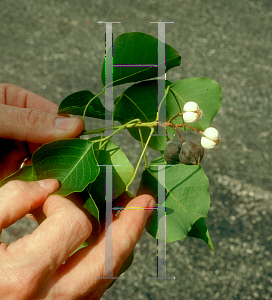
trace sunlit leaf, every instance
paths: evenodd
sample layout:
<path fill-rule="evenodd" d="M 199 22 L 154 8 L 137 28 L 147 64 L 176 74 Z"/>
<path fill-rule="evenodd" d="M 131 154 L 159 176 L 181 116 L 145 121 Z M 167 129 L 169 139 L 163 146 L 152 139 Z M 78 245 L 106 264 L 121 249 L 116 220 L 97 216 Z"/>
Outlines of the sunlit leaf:
<path fill-rule="evenodd" d="M 90 183 L 94 181 L 99 173 L 99 169 L 93 150 L 93 143 L 87 140 L 73 139 L 69 139 L 65 140 L 58 140 L 41 146 L 33 155 L 32 160 L 36 174 L 39 180 L 49 178 L 53 178 L 58 179 L 61 183 L 61 188 L 54 194 L 65 196 L 75 192 L 81 192 Z"/>
<path fill-rule="evenodd" d="M 59 106 L 58 110 L 58 114 L 65 113 L 67 114 L 80 115 L 82 116 L 85 109 L 85 107 L 88 103 L 95 95 L 91 92 L 87 90 L 82 90 L 84 91 L 79 91 L 69 95 L 64 99 L 62 101 Z M 92 100 L 86 111 L 86 112 L 85 116 L 100 119 L 105 119 L 105 112 L 109 112 L 110 111 L 106 110 L 101 101 L 97 96 L 96 98 Z M 118 117 L 116 113 L 115 117 L 118 121 Z"/>
<path fill-rule="evenodd" d="M 213 250 L 214 250 L 213 244 L 209 234 L 209 232 L 205 223 L 205 219 L 204 218 L 200 218 L 200 219 L 195 222 L 197 223 L 194 223 L 191 230 L 189 231 L 188 236 L 197 238 L 202 240 L 207 243 L 208 246 Z"/>
<path fill-rule="evenodd" d="M 187 236 L 195 223 L 201 218 L 205 218 L 208 213 L 210 203 L 209 190 L 208 192 L 209 182 L 202 168 L 197 165 L 190 165 L 179 164 L 172 166 L 165 166 L 165 179 L 166 199 L 165 203 L 166 211 L 166 241 L 171 242 L 183 239 Z M 143 172 L 140 186 L 137 194 L 148 193 L 152 195 L 156 200 L 158 196 L 158 185 L 163 185 L 163 182 L 158 182 L 158 165 L 164 165 L 164 159 L 158 160 L 157 158 L 155 166 L 151 161 L 149 168 Z M 151 216 L 147 224 L 146 229 L 153 237 L 157 237 L 157 232 L 164 232 L 164 218 L 161 218 L 157 224 L 157 211 L 154 211 Z M 198 238 L 203 238 L 206 233 L 206 228 L 199 226 L 198 229 L 202 235 L 196 234 Z M 159 236 L 159 239 L 164 240 L 164 236 L 163 238 Z"/>
<path fill-rule="evenodd" d="M 94 149 L 97 161 L 99 165 L 104 165 L 100 167 L 100 173 L 92 184 L 89 185 L 89 190 L 93 197 L 96 203 L 105 203 L 105 187 L 106 169 L 105 165 L 113 165 L 112 169 L 113 199 L 114 199 L 121 195 L 125 190 L 126 185 L 128 184 L 132 177 L 134 173 L 134 168 L 128 159 L 123 151 L 115 144 L 111 141 L 108 141 L 105 146 L 99 150 L 99 143 L 94 143 Z"/>
<path fill-rule="evenodd" d="M 99 221 L 99 212 L 97 207 L 91 195 L 89 195 L 89 197 L 83 206 L 85 208 Z"/>
<path fill-rule="evenodd" d="M 157 91 L 158 80 L 151 80 L 149 81 L 141 82 L 133 85 L 128 88 L 118 97 L 114 100 L 115 106 L 114 111 L 120 116 L 121 120 L 118 121 L 122 124 L 124 124 L 131 120 L 135 119 L 139 119 L 143 122 L 151 122 L 156 120 L 158 108 Z M 152 149 L 160 151 L 165 149 L 166 143 L 166 137 L 157 135 L 152 137 L 149 143 L 149 145 Z M 139 132 L 137 128 L 131 128 L 127 130 L 136 140 L 141 141 L 140 137 Z M 150 133 L 150 128 L 142 128 L 143 141 L 146 142 Z M 168 128 L 169 136 L 171 140 L 175 131 L 173 128 Z M 166 87 L 172 84 L 170 81 L 166 80 L 165 83 L 165 87 Z M 169 118 L 166 111 L 166 119 L 170 119 Z"/>
<path fill-rule="evenodd" d="M 210 126 L 212 121 L 214 117 L 218 111 L 221 105 L 222 92 L 219 84 L 213 80 L 207 78 L 199 77 L 195 77 L 191 78 L 184 79 L 174 83 L 170 88 L 169 92 L 166 99 L 166 108 L 169 118 L 174 117 L 177 113 L 182 112 L 183 107 L 186 102 L 192 101 L 197 103 L 204 114 L 203 118 L 200 121 L 193 124 L 187 124 L 203 131 Z M 175 124 L 184 123 L 182 117 L 178 117 L 172 122 Z M 185 128 L 183 130 L 189 130 L 191 129 Z"/>
<path fill-rule="evenodd" d="M 116 38 L 113 44 L 113 65 L 143 65 L 143 67 L 129 66 L 131 67 L 113 67 L 113 84 L 114 86 L 126 83 L 135 82 L 157 77 L 158 75 L 157 67 L 147 66 L 145 65 L 150 65 L 165 64 L 165 58 L 161 61 L 158 62 L 158 39 L 150 35 L 140 32 L 133 32 L 120 35 Z M 180 65 L 181 58 L 176 50 L 167 44 L 166 45 L 166 72 L 170 69 L 179 65 Z M 105 61 L 104 59 L 101 72 L 101 79 L 104 86 L 105 86 Z M 111 59 L 111 52 L 107 52 L 108 59 Z M 164 46 L 164 43 L 160 42 Z"/>
<path fill-rule="evenodd" d="M 20 169 L 8 177 L 7 177 L 0 182 L 0 187 L 12 180 L 19 180 L 28 182 L 31 181 L 36 181 L 37 179 L 37 178 L 36 174 L 32 165 L 27 165 L 29 166 L 25 166 L 21 169 Z"/>

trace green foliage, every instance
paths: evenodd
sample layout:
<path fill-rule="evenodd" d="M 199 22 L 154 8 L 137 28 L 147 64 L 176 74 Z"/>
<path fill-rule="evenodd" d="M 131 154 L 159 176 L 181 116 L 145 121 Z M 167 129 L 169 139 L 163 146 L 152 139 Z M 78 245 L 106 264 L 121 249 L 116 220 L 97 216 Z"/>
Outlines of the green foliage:
<path fill-rule="evenodd" d="M 48 178 L 53 178 L 58 179 L 61 183 L 61 187 L 55 194 L 66 196 L 74 192 L 82 192 L 87 185 L 95 180 L 99 173 L 99 167 L 95 158 L 93 148 L 93 143 L 87 140 L 73 139 L 66 140 L 60 140 L 42 145 L 34 154 L 32 158 L 34 169 L 38 179 L 40 180 Z"/>
<path fill-rule="evenodd" d="M 120 96 L 116 98 L 114 102 L 115 106 L 114 112 L 120 117 L 119 123 L 124 124 L 131 120 L 136 119 L 140 119 L 141 122 L 151 122 L 156 120 L 158 108 L 157 97 L 157 87 L 158 83 L 157 80 L 151 80 L 149 81 L 144 81 L 133 85 L 126 89 Z M 166 144 L 166 140 L 164 136 L 152 136 L 148 145 L 150 147 L 155 150 L 161 151 L 165 149 Z M 137 128 L 131 128 L 127 130 L 136 140 L 141 141 L 141 139 Z M 144 128 L 141 130 L 143 142 L 146 143 L 150 133 L 150 128 Z M 172 83 L 166 79 L 165 87 L 171 86 Z M 175 130 L 169 127 L 168 133 L 174 134 Z M 170 115 L 169 117 L 167 113 L 167 119 L 169 119 Z"/>
<path fill-rule="evenodd" d="M 222 94 L 220 85 L 216 82 L 208 78 L 197 77 L 181 80 L 172 84 L 167 95 L 166 103 L 166 107 L 169 117 L 170 118 L 174 116 L 179 112 L 181 112 L 183 107 L 186 102 L 192 101 L 197 103 L 203 112 L 204 114 L 203 118 L 198 122 L 194 124 L 194 128 L 205 131 L 204 130 L 210 126 L 212 121 L 214 117 L 218 111 L 221 105 Z M 182 117 L 177 117 L 173 123 L 176 124 L 183 123 Z M 183 130 L 190 130 L 189 128 L 183 127 Z"/>
<path fill-rule="evenodd" d="M 94 98 L 93 100 L 88 107 L 85 116 L 100 119 L 105 119 L 105 114 L 107 111 L 101 102 L 102 101 L 91 92 L 87 90 L 82 90 L 84 91 L 79 91 L 69 95 L 61 102 L 59 106 L 58 111 L 59 114 L 63 113 L 77 115 L 83 115 L 86 106 L 90 100 L 90 99 Z"/>
<path fill-rule="evenodd" d="M 130 33 L 125 33 L 117 37 L 113 44 L 113 65 L 149 65 L 164 64 L 165 60 L 159 61 L 158 63 L 158 40 L 152 36 L 141 32 L 134 32 Z M 157 68 L 150 66 L 144 67 L 114 67 L 113 78 L 113 84 L 114 86 L 128 83 L 141 81 L 156 77 L 157 77 Z M 166 44 L 166 73 L 170 69 L 179 65 L 180 65 L 181 58 L 176 50 Z M 105 86 L 105 60 L 102 66 L 101 75 L 101 79 L 104 86 Z M 106 54 L 110 57 L 111 52 Z M 165 46 L 160 42 L 163 47 Z"/>
<path fill-rule="evenodd" d="M 99 143 L 94 144 L 94 149 L 97 161 L 99 165 L 113 165 L 112 169 L 113 185 L 113 199 L 115 199 L 121 195 L 125 190 L 126 186 L 132 178 L 134 173 L 134 168 L 124 153 L 116 144 L 109 140 L 99 151 Z M 105 183 L 106 167 L 100 167 L 100 172 L 95 181 L 89 185 L 88 190 L 90 194 L 95 195 L 96 203 L 100 204 L 105 202 Z"/>
<path fill-rule="evenodd" d="M 157 200 L 159 187 L 165 188 L 166 194 L 165 204 L 166 210 L 166 243 L 181 240 L 188 236 L 201 239 L 214 251 L 213 245 L 205 221 L 210 206 L 209 183 L 203 169 L 198 165 L 187 165 L 183 164 L 167 165 L 163 158 L 163 154 L 167 140 L 171 140 L 176 132 L 180 135 L 179 130 L 194 130 L 200 133 L 210 126 L 213 119 L 220 107 L 222 95 L 220 86 L 213 80 L 201 77 L 187 78 L 174 83 L 165 80 L 165 96 L 161 99 L 157 99 L 158 91 L 157 68 L 149 66 L 164 63 L 158 59 L 158 40 L 148 34 L 137 32 L 123 34 L 116 38 L 113 45 L 113 64 L 123 65 L 142 64 L 144 67 L 113 67 L 113 86 L 134 82 L 114 100 L 113 119 L 120 124 L 112 126 L 113 133 L 109 135 L 103 135 L 107 128 L 100 128 L 92 130 L 84 130 L 81 135 L 96 135 L 88 140 L 79 138 L 75 139 L 59 140 L 43 145 L 35 152 L 32 158 L 33 166 L 26 166 L 0 182 L 0 187 L 11 180 L 33 181 L 48 178 L 57 178 L 61 183 L 61 187 L 55 194 L 66 196 L 75 192 L 80 192 L 85 198 L 84 207 L 93 215 L 99 231 L 101 218 L 105 216 L 105 165 L 111 165 L 113 173 L 113 201 L 125 193 L 132 195 L 128 190 L 135 177 L 142 159 L 145 158 L 145 166 L 137 194 L 149 193 Z M 99 97 L 105 92 L 105 60 L 102 65 L 101 78 L 103 86 L 101 93 L 95 95 L 90 91 L 79 91 L 67 96 L 60 104 L 58 113 L 65 113 L 77 115 L 99 119 L 104 119 L 107 112 Z M 125 154 L 111 139 L 116 133 L 127 129 L 136 142 L 140 142 L 143 149 L 136 167 L 134 168 Z M 196 102 L 204 114 L 203 118 L 192 126 L 183 122 L 182 112 L 184 104 L 190 101 Z M 164 232 L 164 217 L 158 220 L 156 211 L 154 211 L 148 221 L 146 228 L 151 236 L 164 240 L 164 236 L 160 236 L 160 232 Z M 181 58 L 176 50 L 166 44 L 166 72 L 180 64 Z M 149 165 L 145 153 L 148 147 L 160 152 L 161 156 L 152 161 Z M 165 186 L 158 178 L 158 166 L 165 166 Z M 158 121 L 158 111 L 166 108 L 166 122 Z M 133 252 L 120 271 L 120 274 L 129 267 L 133 259 Z M 165 135 L 159 136 L 155 134 L 159 125 L 165 129 Z M 80 248 L 87 246 L 85 242 Z M 102 136 L 97 138 L 97 132 Z"/>
<path fill-rule="evenodd" d="M 165 165 L 164 161 L 161 157 L 159 161 L 157 158 L 155 164 L 151 161 L 149 168 L 142 173 L 142 177 L 139 189 L 139 194 L 145 192 L 150 194 L 156 199 L 158 196 L 159 185 L 163 185 L 166 190 L 166 198 L 165 202 L 166 212 L 166 242 L 171 242 L 183 239 L 187 236 L 195 223 L 201 218 L 206 218 L 210 203 L 209 190 L 208 192 L 209 182 L 202 168 L 197 165 L 191 165 L 177 164 L 172 166 L 166 165 L 165 168 L 165 184 L 158 180 L 158 165 Z M 164 217 L 158 220 L 156 211 L 154 211 L 146 227 L 147 231 L 155 238 L 160 231 L 164 233 Z M 210 245 L 211 243 L 210 238 L 207 237 L 207 228 L 204 226 L 196 226 L 195 231 L 190 232 L 192 236 L 202 239 Z M 159 240 L 165 241 L 163 236 L 158 235 Z"/>
<path fill-rule="evenodd" d="M 11 175 L 7 177 L 0 182 L 0 187 L 12 180 L 20 180 L 28 182 L 38 180 L 35 172 L 33 166 L 26 166 L 24 167 Z"/>

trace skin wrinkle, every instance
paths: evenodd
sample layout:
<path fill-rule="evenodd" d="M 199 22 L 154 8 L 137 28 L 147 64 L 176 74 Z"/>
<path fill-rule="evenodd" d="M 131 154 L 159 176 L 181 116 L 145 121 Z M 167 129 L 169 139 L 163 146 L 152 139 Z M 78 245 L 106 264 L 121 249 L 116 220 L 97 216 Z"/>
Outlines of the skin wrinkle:
<path fill-rule="evenodd" d="M 10 202 L 17 194 L 18 196 L 18 190 L 17 192 L 16 187 L 18 189 L 22 192 L 20 193 L 24 193 L 24 191 L 19 185 L 14 182 L 16 181 L 10 182 L 8 182 L 5 187 L 4 192 L 2 192 L 6 198 L 10 199 Z M 10 222 L 10 220 L 6 220 L 6 222 L 2 223 L 3 227 L 1 228 L 5 228 L 9 226 Z M 14 214 L 16 210 L 17 209 L 13 206 L 9 208 L 12 209 L 13 213 Z M 0 199 L 1 201 L 2 196 L 2 194 Z M 15 186 L 16 188 L 14 188 L 14 184 Z M 6 190 L 7 187 L 7 192 Z M 11 197 L 10 195 L 11 193 Z M 4 218 L 3 220 L 5 220 Z"/>
<path fill-rule="evenodd" d="M 81 234 L 79 233 L 85 233 L 86 229 L 85 230 L 79 221 L 71 221 L 71 217 L 69 216 L 68 215 L 67 221 L 68 225 L 70 228 L 71 229 L 66 231 L 70 232 L 71 237 L 75 237 L 76 235 L 76 239 L 80 240 L 81 238 Z M 78 230 L 78 226 L 80 227 Z M 73 224 L 74 223 L 74 226 Z"/>
<path fill-rule="evenodd" d="M 1 275 L 2 279 L 0 279 L 2 281 L 6 281 L 10 283 L 11 285 L 12 286 L 17 283 L 17 281 L 13 273 L 11 276 L 9 271 L 8 273 L 6 269 L 1 269 Z M 7 263 L 6 265 L 12 270 L 16 270 L 16 268 L 11 265 Z"/>
<path fill-rule="evenodd" d="M 26 128 L 27 129 L 25 133 L 26 135 L 25 140 L 29 141 L 29 135 L 33 134 L 32 133 L 32 127 L 36 127 L 34 126 L 39 125 L 41 118 L 43 123 L 46 119 L 46 115 L 47 116 L 45 112 L 39 112 L 35 109 L 33 108 L 25 110 L 21 111 L 20 110 L 19 116 L 21 120 L 20 124 L 21 123 L 24 124 L 24 128 Z"/>
<path fill-rule="evenodd" d="M 39 126 L 39 114 L 36 109 L 32 108 L 24 110 L 20 110 L 21 113 L 19 115 L 21 119 L 21 123 L 25 125 L 24 126 L 25 128 L 34 127 L 38 124 Z"/>
<path fill-rule="evenodd" d="M 9 263 L 6 263 L 7 267 L 9 268 L 9 272 L 6 271 L 6 269 L 1 269 L 2 275 L 4 272 L 4 276 L 1 282 L 8 282 L 8 284 L 12 287 L 14 298 L 12 299 L 29 299 L 29 294 L 28 290 L 31 290 L 31 286 L 36 277 L 33 277 L 33 280 L 27 280 L 29 273 L 29 268 L 25 274 L 24 272 L 21 268 L 20 263 L 17 269 L 14 265 L 10 265 Z"/>

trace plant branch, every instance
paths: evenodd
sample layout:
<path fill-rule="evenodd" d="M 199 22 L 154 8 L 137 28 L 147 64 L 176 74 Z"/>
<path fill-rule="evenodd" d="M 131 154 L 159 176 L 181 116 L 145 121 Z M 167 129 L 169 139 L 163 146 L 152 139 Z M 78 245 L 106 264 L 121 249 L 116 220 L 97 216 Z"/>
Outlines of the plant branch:
<path fill-rule="evenodd" d="M 110 135 L 101 139 L 95 140 L 92 142 L 98 142 L 100 143 L 99 150 L 106 144 L 108 140 L 112 138 L 113 134 L 114 135 L 123 129 L 125 129 L 127 126 L 131 125 L 131 123 L 136 123 L 140 122 L 140 119 L 136 119 L 132 120 L 125 124 L 120 126 L 116 126 L 118 127 L 116 131 L 115 131 Z M 104 140 L 104 142 L 101 146 L 101 141 L 102 143 Z M 112 129 L 111 127 L 110 129 Z M 133 124 L 134 125 L 136 124 Z"/>
<path fill-rule="evenodd" d="M 167 95 L 169 90 L 170 86 L 167 86 L 165 93 L 159 105 L 158 110 L 157 116 L 156 120 L 158 121 L 160 109 L 163 102 L 163 101 Z"/>
<path fill-rule="evenodd" d="M 185 103 L 181 97 L 180 97 L 178 93 L 177 93 L 172 89 L 170 88 L 171 91 L 174 95 L 175 93 L 176 98 L 177 96 L 185 105 Z M 179 108 L 180 112 L 182 112 L 182 110 L 179 103 L 175 97 L 175 99 L 177 104 Z"/>
<path fill-rule="evenodd" d="M 173 119 L 177 118 L 178 116 L 182 116 L 183 114 L 183 112 L 181 112 L 179 113 L 171 118 L 170 118 L 168 122 L 170 122 L 171 123 Z"/>
<path fill-rule="evenodd" d="M 111 127 L 107 127 L 93 130 L 87 131 L 82 132 L 81 135 L 87 135 L 91 134 L 100 133 L 109 130 L 122 128 L 121 129 L 127 128 L 137 127 L 152 127 L 157 126 L 157 121 L 143 123 L 139 120 L 141 119 L 134 119 L 123 125 L 119 125 Z"/>
<path fill-rule="evenodd" d="M 149 128 L 151 129 L 150 133 L 144 148 L 140 157 L 132 178 L 129 183 L 128 183 L 126 187 L 126 191 L 128 191 L 128 189 L 131 184 L 135 178 L 136 175 L 139 168 L 140 163 L 144 155 L 148 145 L 153 133 L 154 133 L 154 127 Z"/>
<path fill-rule="evenodd" d="M 123 125 L 121 125 L 110 127 L 103 128 L 87 131 L 82 132 L 81 135 L 86 135 L 98 133 L 101 133 L 107 130 L 117 129 L 116 130 L 116 131 L 107 137 L 103 138 L 101 141 L 106 140 L 110 138 L 115 134 L 121 130 L 124 129 L 136 127 L 137 128 L 147 127 L 152 128 L 159 126 L 163 127 L 165 130 L 167 127 L 171 127 L 176 130 L 179 126 L 180 128 L 184 127 L 189 128 L 201 134 L 203 133 L 202 131 L 191 126 L 182 123 L 180 124 L 174 124 L 169 121 L 165 122 L 159 122 L 155 121 L 149 122 L 141 122 L 140 119 L 134 119 Z M 98 140 L 96 141 L 100 141 L 100 140 Z"/>
<path fill-rule="evenodd" d="M 139 133 L 142 145 L 143 150 L 144 148 L 144 141 L 143 140 L 141 128 L 138 128 Z M 146 157 L 146 153 L 144 152 L 145 166 L 146 169 L 148 166 L 147 158 Z"/>
<path fill-rule="evenodd" d="M 202 134 L 204 133 L 200 130 L 188 125 L 184 124 L 180 123 L 182 124 L 176 124 L 170 123 L 168 120 L 165 124 L 165 125 L 176 129 L 176 128 L 180 127 L 184 127 L 189 128 L 193 130 L 198 132 L 198 133 Z M 160 124 L 159 125 L 160 127 Z"/>
<path fill-rule="evenodd" d="M 87 109 L 93 100 L 101 95 L 105 92 L 105 87 L 103 87 L 102 91 L 98 94 L 96 95 L 89 101 L 85 107 L 83 114 L 83 117 L 84 129 L 85 131 L 85 123 L 84 119 L 85 121 L 85 116 Z"/>

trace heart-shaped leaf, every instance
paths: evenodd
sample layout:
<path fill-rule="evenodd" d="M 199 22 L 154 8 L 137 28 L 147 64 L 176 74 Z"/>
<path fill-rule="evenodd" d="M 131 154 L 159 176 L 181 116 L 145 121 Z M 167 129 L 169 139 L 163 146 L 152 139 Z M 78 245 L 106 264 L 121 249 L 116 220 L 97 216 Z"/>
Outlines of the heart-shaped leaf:
<path fill-rule="evenodd" d="M 79 91 L 69 95 L 64 99 L 62 101 L 59 106 L 58 110 L 58 114 L 65 113 L 67 114 L 80 115 L 82 116 L 86 106 L 88 103 L 95 95 L 91 92 L 87 90 L 82 90 L 84 91 Z M 86 111 L 86 116 L 89 117 L 100 119 L 105 119 L 105 113 L 111 113 L 107 110 L 106 110 L 101 101 L 98 97 L 97 97 L 92 100 Z M 115 117 L 118 121 L 118 117 L 116 113 Z"/>
<path fill-rule="evenodd" d="M 221 105 L 222 93 L 220 85 L 216 82 L 208 78 L 199 77 L 190 78 L 184 79 L 174 83 L 170 88 L 166 98 L 166 108 L 169 118 L 175 116 L 178 112 L 182 112 L 183 107 L 186 102 L 192 101 L 197 103 L 204 114 L 203 118 L 198 122 L 194 123 L 193 127 L 203 131 L 210 126 L 212 121 L 214 117 L 218 111 Z M 172 121 L 176 124 L 184 123 L 182 117 L 179 117 Z M 182 130 L 190 130 L 189 128 L 183 127 Z"/>
<path fill-rule="evenodd" d="M 151 122 L 156 120 L 158 107 L 157 90 L 158 80 L 150 80 L 134 84 L 125 90 L 120 96 L 116 98 L 114 102 L 115 104 L 114 113 L 116 112 L 121 119 L 118 121 L 122 124 L 124 124 L 131 120 L 135 119 L 139 119 L 143 122 Z M 148 144 L 152 149 L 160 151 L 164 150 L 166 145 L 166 140 L 165 136 L 157 136 L 159 135 L 151 137 L 149 144 Z M 127 130 L 136 140 L 141 141 L 140 136 L 137 128 L 131 128 Z M 146 142 L 150 133 L 150 128 L 142 128 L 142 133 L 143 141 Z M 175 131 L 174 129 L 168 127 L 168 133 L 172 135 L 170 135 L 170 139 L 171 139 Z M 166 80 L 165 85 L 166 87 L 172 84 L 170 81 Z M 166 111 L 166 119 L 170 119 L 169 118 Z"/>
<path fill-rule="evenodd" d="M 165 64 L 165 59 L 163 56 L 163 61 L 158 61 L 158 39 L 150 35 L 140 32 L 132 32 L 120 35 L 116 38 L 113 44 L 113 65 L 143 65 L 143 67 L 130 66 L 130 67 L 125 66 L 113 67 L 113 84 L 114 86 L 132 82 L 140 81 L 156 77 L 158 76 L 157 69 L 154 65 L 160 64 Z M 167 44 L 166 45 L 166 72 L 170 69 L 179 65 L 180 65 L 181 58 L 176 50 Z M 105 86 L 105 61 L 104 59 L 101 72 L 101 79 L 104 86 Z M 111 58 L 111 52 L 107 52 L 107 57 Z M 154 66 L 147 66 L 145 65 L 152 65 Z M 164 43 L 160 42 L 164 46 Z"/>
<path fill-rule="evenodd" d="M 53 178 L 58 179 L 61 183 L 61 188 L 54 194 L 65 196 L 75 192 L 82 192 L 87 185 L 95 180 L 99 173 L 99 168 L 93 150 L 93 143 L 87 140 L 73 139 L 69 139 L 65 140 L 58 140 L 42 145 L 33 155 L 32 160 L 35 171 L 39 180 L 49 178 Z"/>
<path fill-rule="evenodd" d="M 179 164 L 172 166 L 165 165 L 165 184 L 158 181 L 158 165 L 163 165 L 164 161 L 162 157 L 160 160 L 156 158 L 156 165 L 151 162 L 149 168 L 142 173 L 142 177 L 139 189 L 137 194 L 148 193 L 152 195 L 156 200 L 158 196 L 158 185 L 164 186 L 166 190 L 166 199 L 165 203 L 166 211 L 166 242 L 171 242 L 184 239 L 192 229 L 194 224 L 200 219 L 206 217 L 208 213 L 210 203 L 209 190 L 208 192 L 209 184 L 208 179 L 200 166 L 196 165 L 189 165 Z M 154 237 L 157 237 L 158 232 L 164 232 L 164 218 L 157 220 L 157 211 L 154 211 L 148 221 L 146 228 L 149 233 Z M 207 229 L 202 226 L 197 226 L 199 233 L 192 233 L 193 236 L 200 238 L 207 242 L 203 236 L 207 236 Z M 164 240 L 164 236 L 159 238 L 160 240 Z"/>
<path fill-rule="evenodd" d="M 204 218 L 200 218 L 193 224 L 192 228 L 189 232 L 187 236 L 194 237 L 200 239 L 201 239 L 206 242 L 209 247 L 214 251 L 214 247 L 212 241 L 210 237 L 209 232 L 205 223 L 205 219 Z"/>

